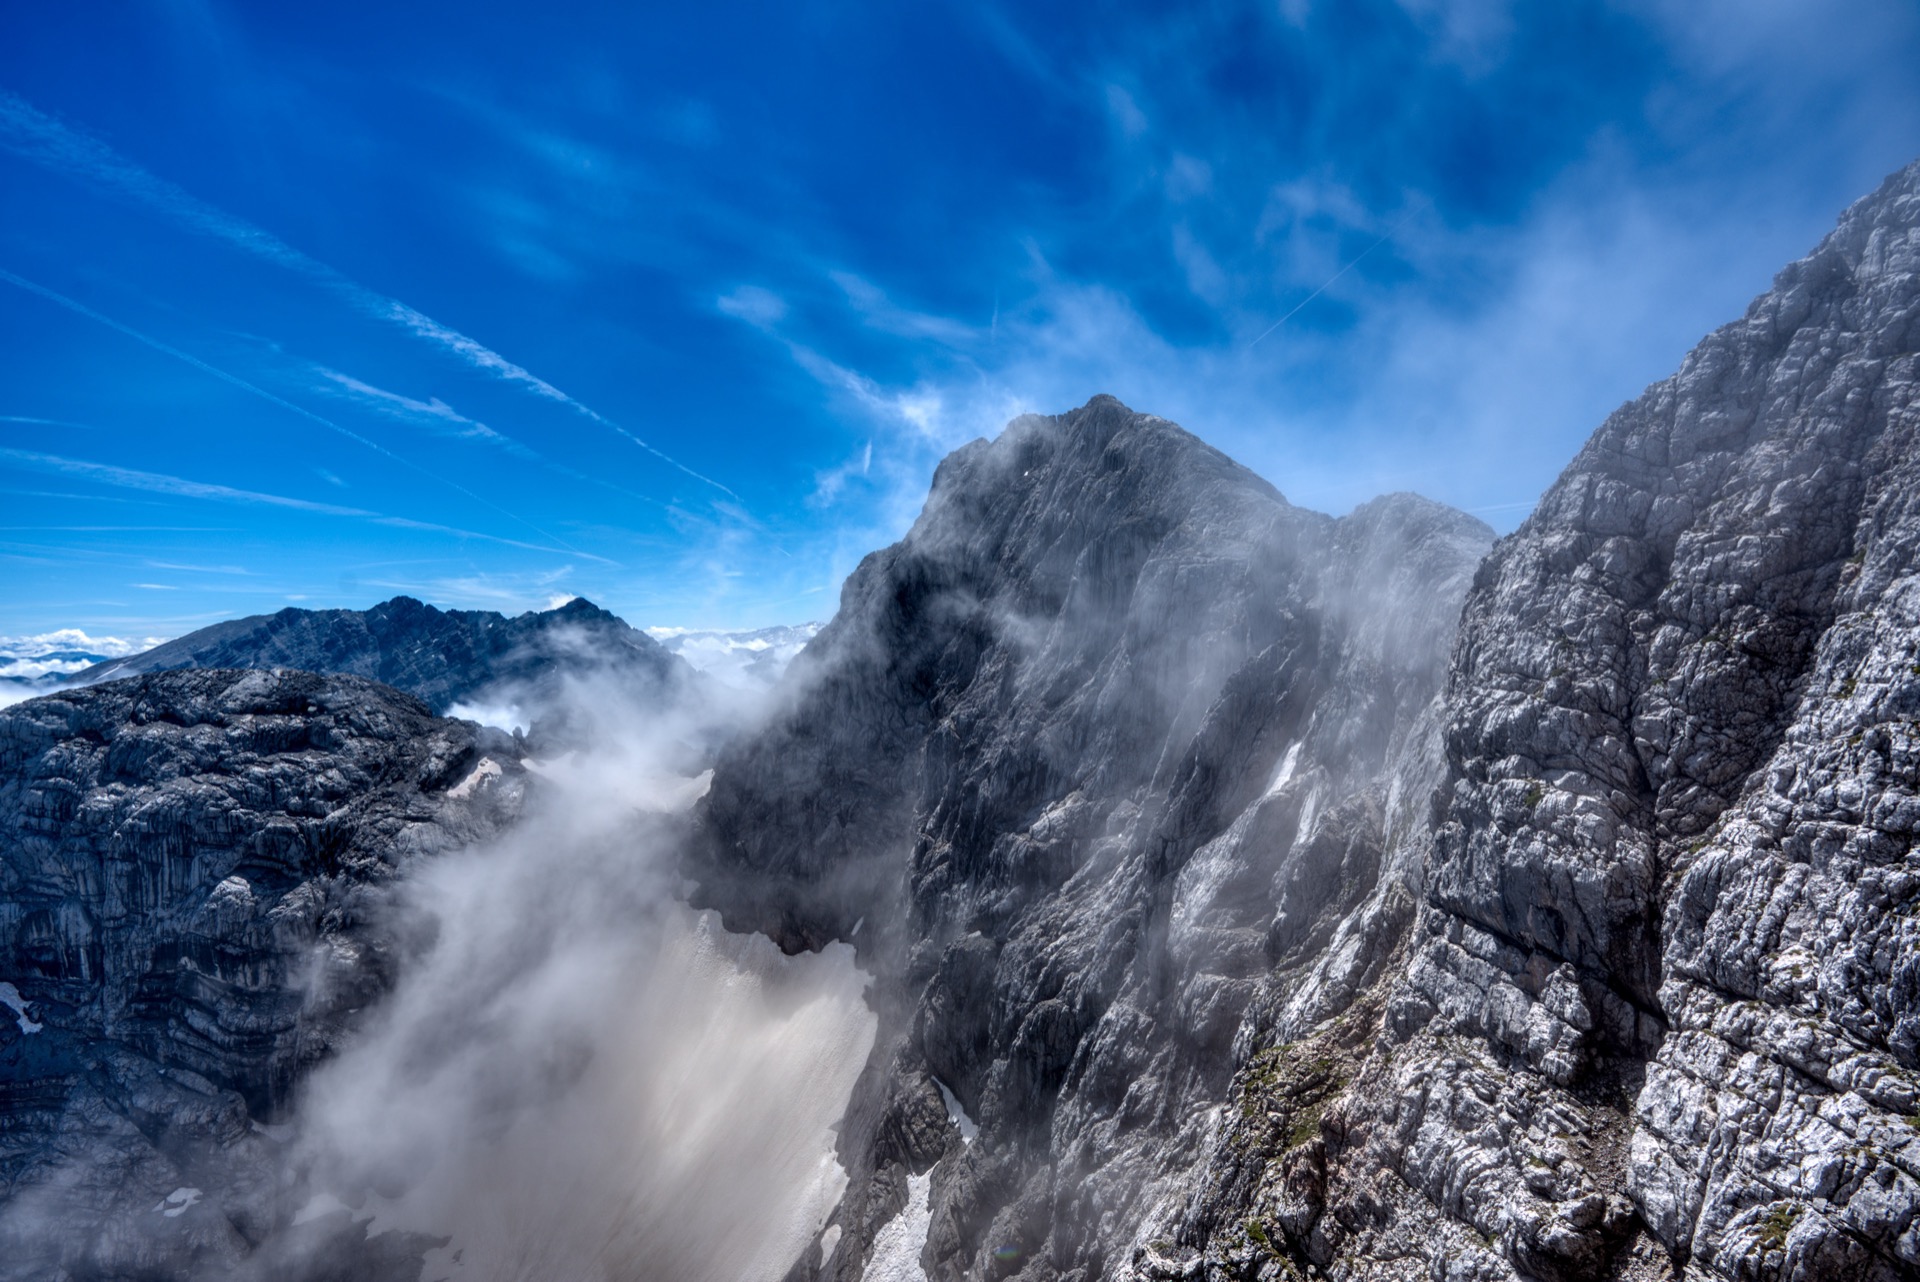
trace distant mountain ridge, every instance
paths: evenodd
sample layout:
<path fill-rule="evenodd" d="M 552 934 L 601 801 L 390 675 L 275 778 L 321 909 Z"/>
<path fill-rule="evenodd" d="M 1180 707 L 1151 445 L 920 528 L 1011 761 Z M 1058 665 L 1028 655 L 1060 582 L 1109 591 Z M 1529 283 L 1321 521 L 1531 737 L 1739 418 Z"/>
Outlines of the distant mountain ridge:
<path fill-rule="evenodd" d="M 577 597 L 556 609 L 509 616 L 490 611 L 444 611 L 403 594 L 363 611 L 290 609 L 216 624 L 132 656 L 101 663 L 74 675 L 80 685 L 176 669 L 294 669 L 361 676 L 390 685 L 424 701 L 438 714 L 508 687 L 542 686 L 568 674 L 613 667 L 627 677 L 666 685 L 694 679 L 693 669 L 643 632 L 586 599 Z"/>

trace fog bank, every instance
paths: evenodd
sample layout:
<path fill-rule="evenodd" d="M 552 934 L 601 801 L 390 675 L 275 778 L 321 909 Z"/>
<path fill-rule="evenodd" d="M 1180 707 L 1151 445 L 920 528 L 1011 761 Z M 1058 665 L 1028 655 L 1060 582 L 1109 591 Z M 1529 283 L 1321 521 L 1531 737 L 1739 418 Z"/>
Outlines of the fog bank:
<path fill-rule="evenodd" d="M 567 687 L 575 724 L 589 724 L 588 745 L 551 762 L 528 761 L 537 783 L 526 820 L 490 846 L 418 866 L 399 893 L 398 932 L 420 949 L 358 1037 L 308 1081 L 288 1154 L 304 1188 L 292 1240 L 372 1216 L 370 1236 L 398 1229 L 451 1240 L 429 1253 L 421 1277 L 469 1280 L 675 1279 L 679 1282 L 776 1282 L 822 1226 L 846 1183 L 833 1155 L 834 1131 L 876 1032 L 850 946 L 787 958 L 765 937 L 732 935 L 676 899 L 671 858 L 689 807 L 707 781 L 683 775 L 685 719 L 629 707 L 589 683 Z M 472 786 L 492 783 L 482 764 Z"/>

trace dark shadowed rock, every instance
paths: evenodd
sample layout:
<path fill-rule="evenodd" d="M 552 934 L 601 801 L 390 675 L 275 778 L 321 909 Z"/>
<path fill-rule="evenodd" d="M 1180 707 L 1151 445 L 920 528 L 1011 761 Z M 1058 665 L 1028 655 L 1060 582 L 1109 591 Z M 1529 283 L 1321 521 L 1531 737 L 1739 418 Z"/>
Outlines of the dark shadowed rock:
<path fill-rule="evenodd" d="M 79 685 L 144 673 L 187 668 L 288 668 L 361 676 L 388 684 L 424 701 L 442 715 L 456 704 L 517 695 L 550 696 L 553 685 L 565 676 L 612 672 L 630 684 L 665 688 L 687 683 L 693 671 L 647 635 L 581 597 L 554 609 L 508 617 L 491 611 L 444 611 L 402 595 L 364 611 L 288 609 L 213 625 L 134 656 L 97 665 L 73 678 Z"/>
<path fill-rule="evenodd" d="M 210 670 L 160 673 L 42 697 L 0 712 L 0 992 L 20 999 L 0 1023 L 0 1278 L 221 1277 L 293 1211 L 278 1168 L 276 1129 L 305 1070 L 325 1057 L 388 986 L 401 947 L 378 908 L 384 888 L 412 862 L 494 833 L 520 811 L 526 782 L 513 738 L 469 723 L 435 718 L 422 702 L 367 680 L 302 672 Z M 335 1244 L 347 1276 L 373 1277 L 374 1257 L 406 1247 L 394 1240 L 362 1252 Z"/>

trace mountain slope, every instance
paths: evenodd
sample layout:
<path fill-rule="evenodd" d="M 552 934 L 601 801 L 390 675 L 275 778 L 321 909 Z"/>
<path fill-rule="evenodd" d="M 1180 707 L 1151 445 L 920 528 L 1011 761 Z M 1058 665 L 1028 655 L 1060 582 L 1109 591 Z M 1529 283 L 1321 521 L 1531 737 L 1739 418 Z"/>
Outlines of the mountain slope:
<path fill-rule="evenodd" d="M 1447 775 L 1416 944 L 1387 995 L 1379 1043 L 1312 1135 L 1285 1151 L 1218 1159 L 1217 1183 L 1188 1191 L 1186 1244 L 1216 1261 L 1258 1255 L 1247 1221 L 1287 1259 L 1348 1276 L 1398 1276 L 1408 1260 L 1478 1278 L 1902 1278 L 1920 1266 L 1920 860 L 1913 850 L 1920 774 L 1920 164 L 1847 211 L 1835 232 L 1663 381 L 1608 419 L 1518 532 L 1495 548 L 1467 600 L 1447 689 Z M 1249 1100 L 1265 1089 L 1249 1072 L 1240 1087 Z"/>
<path fill-rule="evenodd" d="M 440 714 L 460 703 L 504 696 L 521 688 L 541 689 L 565 675 L 611 670 L 627 681 L 664 687 L 689 680 L 692 672 L 650 637 L 580 597 L 552 610 L 509 617 L 486 611 L 444 611 L 402 595 L 364 611 L 288 609 L 213 625 L 131 657 L 100 664 L 74 678 L 81 684 L 180 668 L 287 668 L 362 676 L 385 683 L 425 701 Z"/>
<path fill-rule="evenodd" d="M 379 909 L 384 890 L 414 862 L 497 832 L 519 815 L 527 785 L 515 740 L 497 731 L 432 716 L 421 702 L 363 678 L 223 670 L 158 673 L 45 696 L 0 712 L 0 997 L 12 997 L 0 1040 L 0 1278 L 222 1277 L 292 1213 L 297 1189 L 281 1180 L 279 1141 L 262 1125 L 281 1121 L 306 1070 L 332 1052 L 389 984 L 401 951 Z M 386 1276 L 364 1255 L 343 1259 L 344 1276 Z"/>
<path fill-rule="evenodd" d="M 1130 1239 L 1149 1193 L 1193 1161 L 1229 1082 L 1232 1046 L 1303 1015 L 1289 1003 L 1362 985 L 1380 948 L 1341 951 L 1335 937 L 1394 938 L 1412 916 L 1405 838 L 1422 830 L 1424 779 L 1440 761 L 1431 712 L 1459 603 L 1491 533 L 1471 518 L 1409 495 L 1382 499 L 1338 520 L 1292 507 L 1266 483 L 1172 425 L 1100 397 L 1065 417 L 1017 419 L 997 441 L 971 444 L 942 463 L 925 510 L 903 542 L 867 558 L 847 583 L 839 612 L 792 667 L 793 705 L 764 732 L 722 758 L 702 810 L 704 842 L 692 861 L 704 901 L 794 948 L 850 937 L 877 972 L 882 1032 L 840 1143 L 853 1182 L 837 1216 L 832 1256 L 803 1261 L 795 1276 L 858 1279 L 879 1235 L 912 1198 L 929 1206 L 924 1255 L 937 1277 L 1097 1275 Z M 948 1110 L 979 1120 L 971 1143 Z"/>

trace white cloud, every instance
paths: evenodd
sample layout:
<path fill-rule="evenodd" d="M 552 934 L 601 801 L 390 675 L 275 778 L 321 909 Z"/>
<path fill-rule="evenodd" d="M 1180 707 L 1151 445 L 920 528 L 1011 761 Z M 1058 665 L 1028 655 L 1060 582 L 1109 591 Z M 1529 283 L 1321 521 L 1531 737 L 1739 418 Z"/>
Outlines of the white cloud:
<path fill-rule="evenodd" d="M 1167 200 L 1178 203 L 1206 197 L 1213 189 L 1213 168 L 1207 161 L 1185 153 L 1175 153 L 1168 165 L 1164 183 Z"/>
<path fill-rule="evenodd" d="M 836 502 L 849 483 L 857 478 L 865 478 L 871 474 L 873 455 L 873 444 L 870 439 L 859 452 L 839 465 L 816 474 L 815 485 L 809 501 L 816 506 L 825 506 Z"/>
<path fill-rule="evenodd" d="M 572 549 L 543 545 L 411 518 L 385 515 L 369 510 L 249 490 L 18 449 L 0 448 L 0 458 L 31 468 L 81 477 L 99 484 L 215 502 L 276 507 L 315 514 L 364 520 L 375 524 L 484 541 L 528 550 L 584 557 L 610 565 L 618 564 L 609 558 Z"/>
<path fill-rule="evenodd" d="M 166 637 L 121 637 L 90 634 L 80 629 L 66 628 L 33 635 L 0 637 L 0 681 L 33 680 L 71 675 L 102 661 L 140 653 L 164 642 Z"/>
<path fill-rule="evenodd" d="M 1514 29 L 1513 0 L 1398 0 L 1400 6 L 1434 38 L 1433 52 L 1440 59 L 1454 64 L 1470 74 L 1482 74 L 1497 65 L 1507 54 Z"/>
<path fill-rule="evenodd" d="M 1148 119 L 1128 90 L 1118 84 L 1107 84 L 1104 91 L 1107 108 L 1111 117 L 1126 137 L 1137 138 L 1146 133 L 1149 127 Z"/>
<path fill-rule="evenodd" d="M 315 385 L 320 392 L 341 396 L 393 418 L 424 425 L 448 435 L 482 441 L 525 457 L 538 457 L 532 450 L 481 422 L 462 414 L 435 395 L 424 401 L 384 389 L 323 365 L 314 365 L 312 370 L 319 380 Z"/>
<path fill-rule="evenodd" d="M 1230 284 L 1228 275 L 1203 244 L 1196 238 L 1187 224 L 1181 223 L 1174 226 L 1171 233 L 1173 254 L 1185 273 L 1187 284 L 1194 295 L 1217 307 L 1229 302 Z"/>
<path fill-rule="evenodd" d="M 750 284 L 743 284 L 717 298 L 715 304 L 722 313 L 763 329 L 775 325 L 785 318 L 789 310 L 785 300 L 770 290 Z"/>
<path fill-rule="evenodd" d="M 949 345 L 962 345 L 978 336 L 978 328 L 951 318 L 900 307 L 893 303 L 881 289 L 865 278 L 849 271 L 833 270 L 828 275 L 842 290 L 852 308 L 870 328 L 905 338 L 929 340 Z"/>

